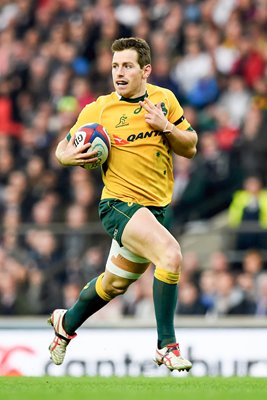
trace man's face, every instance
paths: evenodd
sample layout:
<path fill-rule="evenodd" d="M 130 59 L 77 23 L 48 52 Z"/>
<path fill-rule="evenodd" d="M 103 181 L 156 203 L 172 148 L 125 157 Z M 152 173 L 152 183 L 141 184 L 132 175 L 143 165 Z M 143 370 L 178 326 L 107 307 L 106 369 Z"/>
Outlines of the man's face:
<path fill-rule="evenodd" d="M 124 97 L 129 98 L 135 98 L 144 95 L 146 90 L 146 82 L 149 75 L 151 71 L 151 65 L 146 65 L 142 70 L 138 62 L 138 56 L 136 51 L 131 49 L 127 49 L 119 52 L 115 52 L 113 56 L 112 67 L 112 75 L 114 87 L 118 94 Z"/>

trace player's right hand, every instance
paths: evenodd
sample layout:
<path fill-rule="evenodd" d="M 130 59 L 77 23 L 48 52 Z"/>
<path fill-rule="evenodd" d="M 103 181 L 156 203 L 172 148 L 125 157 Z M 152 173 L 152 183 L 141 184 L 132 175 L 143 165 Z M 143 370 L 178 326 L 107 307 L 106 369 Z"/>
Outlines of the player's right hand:
<path fill-rule="evenodd" d="M 98 159 L 97 154 L 97 150 L 90 152 L 89 150 L 92 144 L 88 143 L 78 147 L 74 145 L 75 137 L 73 134 L 69 142 L 66 138 L 60 142 L 56 151 L 56 156 L 61 165 L 66 166 L 83 166 L 86 164 L 96 162 Z"/>

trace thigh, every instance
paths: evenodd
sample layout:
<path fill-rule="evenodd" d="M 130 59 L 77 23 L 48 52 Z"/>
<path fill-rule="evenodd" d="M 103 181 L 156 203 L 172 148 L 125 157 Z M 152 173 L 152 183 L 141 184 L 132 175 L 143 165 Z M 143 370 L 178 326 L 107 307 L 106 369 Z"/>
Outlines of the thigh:
<path fill-rule="evenodd" d="M 136 211 L 125 227 L 122 236 L 122 242 L 123 246 L 132 252 L 151 261 L 152 263 L 157 264 L 159 258 L 166 248 L 177 247 L 178 245 L 177 241 L 170 233 L 156 218 L 148 208 L 144 207 Z"/>
<path fill-rule="evenodd" d="M 100 219 L 104 228 L 111 237 L 117 241 L 120 246 L 122 246 L 121 238 L 125 227 L 128 223 L 137 210 L 144 206 L 134 203 L 129 203 L 121 201 L 117 199 L 105 199 L 100 201 L 99 208 L 99 213 Z"/>

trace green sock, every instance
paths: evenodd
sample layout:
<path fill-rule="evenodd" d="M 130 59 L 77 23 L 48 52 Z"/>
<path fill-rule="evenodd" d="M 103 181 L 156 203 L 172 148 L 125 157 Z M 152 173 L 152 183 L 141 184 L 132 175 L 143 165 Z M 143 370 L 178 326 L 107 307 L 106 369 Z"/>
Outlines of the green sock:
<path fill-rule="evenodd" d="M 171 343 L 176 343 L 175 331 L 174 326 L 174 316 L 177 302 L 178 290 L 178 286 L 175 284 L 169 284 L 159 280 L 154 276 L 153 289 L 153 296 L 155 312 L 156 320 L 157 324 L 158 344 L 158 349 L 162 348 Z"/>
<path fill-rule="evenodd" d="M 104 300 L 97 294 L 95 287 L 96 282 L 98 277 L 90 281 L 82 290 L 78 299 L 74 305 L 67 311 L 64 317 L 64 328 L 69 335 L 75 334 L 76 329 L 80 327 L 90 316 L 99 310 L 109 302 Z"/>

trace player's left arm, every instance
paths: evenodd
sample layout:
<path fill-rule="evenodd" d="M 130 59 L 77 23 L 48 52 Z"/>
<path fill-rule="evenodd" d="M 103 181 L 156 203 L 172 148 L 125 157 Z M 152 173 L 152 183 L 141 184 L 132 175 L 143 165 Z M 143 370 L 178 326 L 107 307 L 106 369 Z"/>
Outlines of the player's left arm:
<path fill-rule="evenodd" d="M 178 155 L 188 158 L 193 158 L 196 153 L 197 137 L 197 133 L 191 128 L 189 123 L 185 124 L 183 116 L 180 117 L 181 121 L 178 120 L 176 125 L 168 120 L 164 114 L 162 110 L 161 104 L 154 105 L 147 97 L 140 104 L 147 112 L 145 115 L 145 121 L 156 130 L 162 131 L 165 135 L 173 151 Z M 178 125 L 182 125 L 181 129 Z"/>
<path fill-rule="evenodd" d="M 168 121 L 167 122 L 163 131 L 173 151 L 178 155 L 188 158 L 193 158 L 197 151 L 196 147 L 198 138 L 197 137 L 197 133 L 190 127 L 186 130 L 179 129 L 178 127 Z"/>

